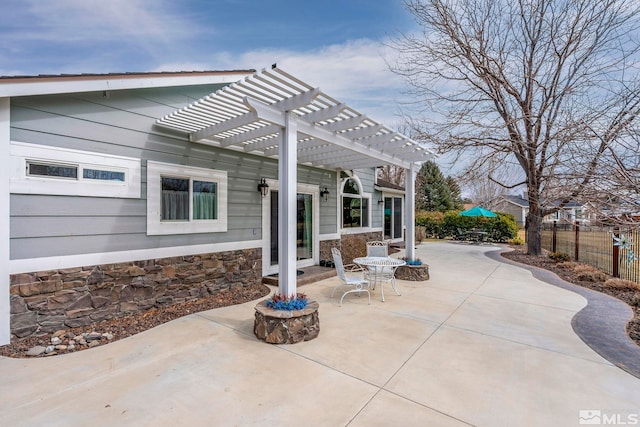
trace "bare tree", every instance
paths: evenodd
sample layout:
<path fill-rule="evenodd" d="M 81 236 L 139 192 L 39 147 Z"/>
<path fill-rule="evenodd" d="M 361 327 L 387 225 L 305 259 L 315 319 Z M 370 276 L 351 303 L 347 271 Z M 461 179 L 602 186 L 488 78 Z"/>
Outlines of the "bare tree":
<path fill-rule="evenodd" d="M 514 185 L 516 186 L 506 185 L 516 182 L 522 182 L 522 179 L 514 168 L 504 164 L 497 165 L 492 162 L 488 162 L 485 166 L 475 169 L 469 170 L 460 177 L 460 181 L 465 189 L 465 192 L 473 203 L 492 210 L 498 208 L 502 196 L 515 193 L 519 191 L 522 192 L 522 186 Z"/>
<path fill-rule="evenodd" d="M 471 160 L 467 169 L 478 170 L 515 162 L 520 167 L 530 206 L 526 223 L 529 254 L 541 254 L 541 226 L 543 216 L 592 189 L 594 182 L 600 182 L 604 165 L 613 162 L 613 153 L 631 153 L 621 147 L 640 110 L 640 88 L 637 69 L 639 3 L 635 0 L 574 1 L 565 0 L 406 0 L 405 5 L 423 30 L 420 34 L 400 35 L 394 44 L 400 54 L 400 60 L 391 68 L 405 77 L 416 100 L 415 110 L 409 114 L 413 135 L 433 143 L 442 152 L 452 152 Z M 624 162 L 616 167 L 621 171 L 630 169 Z"/>
<path fill-rule="evenodd" d="M 386 165 L 377 169 L 377 177 L 393 184 L 404 187 L 405 169 L 397 166 L 390 165 Z"/>

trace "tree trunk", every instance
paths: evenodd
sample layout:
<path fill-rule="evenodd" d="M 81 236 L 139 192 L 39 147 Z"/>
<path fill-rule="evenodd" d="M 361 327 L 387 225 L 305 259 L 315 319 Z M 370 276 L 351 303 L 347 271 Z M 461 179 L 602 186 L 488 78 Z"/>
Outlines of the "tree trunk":
<path fill-rule="evenodd" d="M 539 208 L 537 209 L 530 209 L 526 218 L 526 231 L 527 253 L 530 255 L 539 255 L 542 253 L 541 240 L 542 214 Z"/>

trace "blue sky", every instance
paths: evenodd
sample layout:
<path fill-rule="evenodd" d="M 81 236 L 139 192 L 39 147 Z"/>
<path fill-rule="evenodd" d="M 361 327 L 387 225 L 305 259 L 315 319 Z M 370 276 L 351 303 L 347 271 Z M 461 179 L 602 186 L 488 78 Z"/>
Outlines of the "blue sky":
<path fill-rule="evenodd" d="M 412 30 L 412 19 L 404 9 L 401 0 L 336 0 L 310 1 L 270 0 L 54 0 L 2 0 L 2 12 L 0 16 L 0 75 L 31 75 L 38 74 L 243 69 L 268 67 L 275 62 L 282 68 L 377 120 L 394 127 L 397 122 L 397 101 L 401 101 L 402 81 L 388 70 L 385 60 L 391 60 L 393 53 L 385 44 L 388 37 Z"/>

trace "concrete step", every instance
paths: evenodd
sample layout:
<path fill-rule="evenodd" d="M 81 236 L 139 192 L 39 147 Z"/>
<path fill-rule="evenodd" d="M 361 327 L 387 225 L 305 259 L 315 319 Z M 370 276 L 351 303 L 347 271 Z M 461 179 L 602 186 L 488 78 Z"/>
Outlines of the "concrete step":
<path fill-rule="evenodd" d="M 337 275 L 335 268 L 332 268 L 317 266 L 303 268 L 298 270 L 303 272 L 303 274 L 297 276 L 296 286 L 301 286 L 329 278 Z M 262 283 L 272 286 L 278 286 L 278 274 L 265 276 L 262 279 Z"/>

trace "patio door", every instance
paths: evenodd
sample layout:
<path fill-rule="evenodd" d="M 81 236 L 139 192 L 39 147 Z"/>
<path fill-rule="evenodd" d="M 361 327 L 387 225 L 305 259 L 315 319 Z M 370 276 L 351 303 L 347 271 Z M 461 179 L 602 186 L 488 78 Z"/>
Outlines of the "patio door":
<path fill-rule="evenodd" d="M 402 197 L 384 197 L 384 238 L 392 240 L 401 239 L 403 238 L 402 229 L 403 231 L 403 217 L 402 213 L 403 209 L 403 201 Z"/>
<path fill-rule="evenodd" d="M 318 188 L 316 187 L 299 184 L 296 200 L 296 256 L 298 268 L 305 267 L 317 264 L 318 260 L 319 245 L 318 240 L 319 235 L 318 216 L 319 210 L 318 205 L 319 201 Z M 271 190 L 268 196 L 263 201 L 263 275 L 277 273 L 279 264 L 278 253 L 278 206 L 279 194 L 277 190 L 277 181 L 273 181 L 274 185 L 269 182 Z"/>

